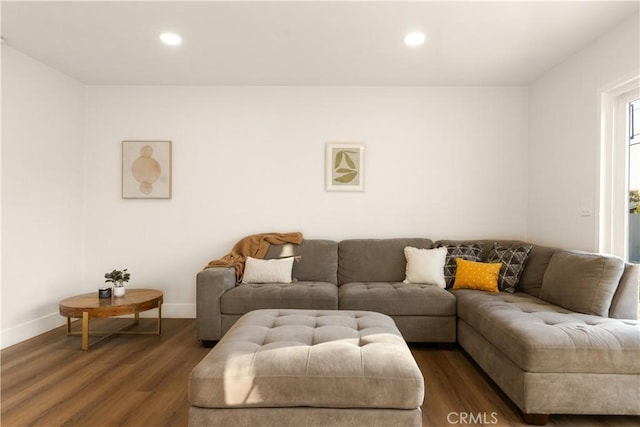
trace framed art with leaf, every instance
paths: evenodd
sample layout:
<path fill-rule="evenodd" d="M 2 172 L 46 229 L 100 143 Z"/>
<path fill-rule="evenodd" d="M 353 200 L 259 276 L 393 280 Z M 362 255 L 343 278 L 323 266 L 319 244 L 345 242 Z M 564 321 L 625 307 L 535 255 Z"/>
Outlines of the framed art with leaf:
<path fill-rule="evenodd" d="M 364 191 L 364 144 L 360 143 L 326 142 L 325 167 L 325 191 Z"/>

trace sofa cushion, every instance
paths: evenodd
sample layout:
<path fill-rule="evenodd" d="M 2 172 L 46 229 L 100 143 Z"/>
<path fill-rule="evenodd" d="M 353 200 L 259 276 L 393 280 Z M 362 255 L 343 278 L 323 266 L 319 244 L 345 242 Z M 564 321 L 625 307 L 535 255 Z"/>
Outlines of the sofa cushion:
<path fill-rule="evenodd" d="M 520 277 L 517 291 L 526 293 L 534 296 L 539 297 L 545 272 L 553 254 L 560 250 L 557 248 L 534 245 L 529 253 L 524 269 Z"/>
<path fill-rule="evenodd" d="M 470 290 L 453 291 L 456 297 L 458 317 L 489 341 L 524 371 L 540 373 L 587 373 L 640 374 L 640 322 L 636 320 L 611 319 L 573 312 L 520 292 L 492 294 Z"/>
<path fill-rule="evenodd" d="M 326 282 L 337 284 L 338 256 L 338 243 L 330 240 L 314 239 L 306 239 L 300 244 L 270 245 L 265 257 L 267 259 L 280 258 L 294 256 L 301 256 L 293 265 L 292 277 L 299 281 Z"/>
<path fill-rule="evenodd" d="M 456 306 L 455 297 L 448 291 L 433 285 L 421 284 L 407 284 L 399 282 L 352 282 L 339 287 L 339 308 L 347 310 L 369 310 L 391 315 L 455 316 L 456 312 Z"/>
<path fill-rule="evenodd" d="M 514 293 L 518 284 L 528 258 L 529 253 L 532 249 L 532 245 L 522 245 L 515 247 L 504 247 L 495 242 L 488 258 L 488 262 L 493 263 L 499 262 L 502 263 L 498 281 L 498 288 L 503 291 Z"/>
<path fill-rule="evenodd" d="M 269 308 L 302 309 L 338 309 L 338 289 L 336 285 L 324 282 L 302 282 L 289 284 L 246 284 L 232 288 L 223 294 L 220 299 L 221 313 L 226 314 L 244 314 L 252 310 Z"/>
<path fill-rule="evenodd" d="M 354 282 L 401 282 L 405 279 L 406 261 L 404 254 L 404 248 L 409 246 L 421 249 L 428 249 L 433 247 L 433 243 L 430 239 L 422 238 L 394 238 L 390 239 L 353 239 L 340 241 L 338 249 L 338 284 Z"/>
<path fill-rule="evenodd" d="M 406 277 L 403 283 L 411 283 L 430 284 L 445 288 L 444 265 L 447 253 L 447 248 L 425 249 L 419 249 L 412 247 L 405 247 L 404 252 L 406 260 Z"/>
<path fill-rule="evenodd" d="M 544 274 L 552 255 L 560 249 L 556 248 L 533 245 L 528 257 L 526 264 L 520 278 L 517 290 L 537 297 L 539 296 Z M 494 242 L 503 247 L 509 247 L 513 248 L 525 245 L 529 245 L 529 243 L 518 240 L 440 240 L 435 243 L 438 246 L 460 245 L 483 244 L 483 251 L 481 257 L 481 261 L 487 261 Z"/>
<path fill-rule="evenodd" d="M 483 251 L 483 243 L 475 243 L 471 244 L 460 244 L 440 245 L 440 247 L 445 247 L 447 250 L 447 254 L 444 269 L 446 288 L 451 288 L 454 282 L 456 271 L 456 259 L 459 258 L 470 261 L 480 262 L 482 260 L 481 256 Z"/>
<path fill-rule="evenodd" d="M 540 294 L 541 299 L 577 312 L 607 317 L 613 296 L 624 270 L 624 263 L 622 259 L 616 257 L 566 251 L 558 251 L 552 257 L 545 273 Z"/>

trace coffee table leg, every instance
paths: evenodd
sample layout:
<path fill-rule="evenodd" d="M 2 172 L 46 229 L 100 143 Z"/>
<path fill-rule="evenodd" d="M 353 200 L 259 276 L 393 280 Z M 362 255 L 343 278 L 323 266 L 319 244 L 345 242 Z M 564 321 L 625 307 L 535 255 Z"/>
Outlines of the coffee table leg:
<path fill-rule="evenodd" d="M 89 317 L 88 312 L 83 312 L 82 323 L 82 350 L 87 352 L 88 348 L 88 339 L 89 321 Z"/>
<path fill-rule="evenodd" d="M 158 305 L 158 335 L 161 335 L 161 308 L 162 304 L 160 302 Z"/>
<path fill-rule="evenodd" d="M 71 331 L 71 318 L 69 317 L 67 317 L 67 322 L 66 331 L 67 335 L 70 335 Z"/>

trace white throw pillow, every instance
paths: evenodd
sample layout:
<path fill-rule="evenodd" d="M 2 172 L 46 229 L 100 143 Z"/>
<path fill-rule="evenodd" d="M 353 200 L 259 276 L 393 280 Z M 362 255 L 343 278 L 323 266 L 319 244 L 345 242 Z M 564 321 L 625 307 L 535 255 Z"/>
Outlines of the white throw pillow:
<path fill-rule="evenodd" d="M 292 269 L 294 257 L 266 260 L 247 257 L 245 264 L 244 273 L 242 279 L 242 284 L 257 283 L 283 283 L 288 284 L 292 282 Z"/>
<path fill-rule="evenodd" d="M 442 247 L 431 249 L 420 249 L 412 247 L 405 247 L 404 251 L 407 262 L 406 267 L 406 278 L 403 283 L 412 283 L 431 284 L 442 288 L 446 287 L 444 273 L 444 269 L 447 253 L 447 247 Z"/>

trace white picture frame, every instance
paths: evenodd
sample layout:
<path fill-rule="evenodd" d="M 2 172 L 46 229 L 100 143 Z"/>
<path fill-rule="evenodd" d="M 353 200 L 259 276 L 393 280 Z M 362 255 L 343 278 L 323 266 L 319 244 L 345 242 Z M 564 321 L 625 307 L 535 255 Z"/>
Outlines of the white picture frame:
<path fill-rule="evenodd" d="M 327 142 L 325 145 L 325 191 L 350 192 L 364 191 L 364 172 L 365 168 L 364 149 L 364 143 L 348 142 Z"/>

